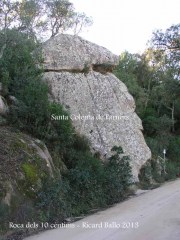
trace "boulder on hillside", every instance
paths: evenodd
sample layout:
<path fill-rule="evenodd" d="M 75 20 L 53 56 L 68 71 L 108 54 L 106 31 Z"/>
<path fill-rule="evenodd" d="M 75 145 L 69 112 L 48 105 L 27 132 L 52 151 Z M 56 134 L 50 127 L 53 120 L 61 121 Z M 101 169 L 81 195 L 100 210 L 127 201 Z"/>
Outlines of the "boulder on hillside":
<path fill-rule="evenodd" d="M 8 229 L 9 222 L 21 223 L 25 222 L 30 221 L 33 216 L 35 218 L 37 214 L 37 210 L 34 205 L 37 197 L 37 193 L 42 191 L 44 181 L 48 178 L 52 179 L 54 176 L 55 168 L 53 164 L 52 159 L 44 143 L 10 127 L 0 127 L 0 212 L 1 216 L 0 221 L 0 235 L 3 229 Z"/>
<path fill-rule="evenodd" d="M 118 64 L 118 57 L 114 55 L 106 49 L 76 36 L 66 35 L 61 35 L 50 39 L 43 45 L 44 63 L 45 72 L 44 77 L 49 86 L 49 91 L 51 99 L 63 105 L 68 110 L 73 123 L 77 131 L 87 136 L 91 143 L 92 151 L 101 153 L 102 159 L 108 157 L 111 153 L 111 148 L 116 145 L 122 147 L 126 155 L 130 156 L 132 160 L 132 166 L 134 181 L 138 181 L 138 174 L 141 167 L 147 160 L 151 158 L 151 153 L 145 141 L 141 130 L 143 129 L 141 121 L 135 112 L 135 103 L 133 98 L 129 93 L 127 87 L 117 78 L 111 73 L 113 68 Z"/>

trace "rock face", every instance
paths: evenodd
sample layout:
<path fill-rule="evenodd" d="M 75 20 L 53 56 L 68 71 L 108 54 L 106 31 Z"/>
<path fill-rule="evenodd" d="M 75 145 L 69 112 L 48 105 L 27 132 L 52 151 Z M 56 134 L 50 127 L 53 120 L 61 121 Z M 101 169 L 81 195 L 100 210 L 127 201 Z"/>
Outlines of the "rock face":
<path fill-rule="evenodd" d="M 55 168 L 51 157 L 45 145 L 39 139 L 35 139 L 12 128 L 8 127 L 0 127 L 0 191 L 0 205 L 2 202 L 10 206 L 13 198 L 19 198 L 23 201 L 27 200 L 31 196 L 36 192 L 40 190 L 42 186 L 42 181 L 45 176 L 49 176 L 53 178 Z"/>
<path fill-rule="evenodd" d="M 89 67 L 96 67 L 103 65 L 112 66 L 116 63 L 118 63 L 118 57 L 114 55 L 106 49 L 95 44 L 89 42 L 81 38 L 76 36 L 66 35 L 59 35 L 59 36 L 49 40 L 45 43 L 43 47 L 44 59 L 44 66 L 46 70 L 51 71 L 64 71 L 71 70 L 69 71 L 79 72 L 85 70 Z"/>
<path fill-rule="evenodd" d="M 134 181 L 138 181 L 138 174 L 141 167 L 147 160 L 151 158 L 151 153 L 145 142 L 142 132 L 142 125 L 141 121 L 135 112 L 135 103 L 133 98 L 129 93 L 125 85 L 111 73 L 113 68 L 118 64 L 118 57 L 114 55 L 104 48 L 84 40 L 80 37 L 67 35 L 60 35 L 47 41 L 43 47 L 45 73 L 44 78 L 47 82 L 49 86 L 50 95 L 51 99 L 59 103 L 63 104 L 65 108 L 69 111 L 70 116 L 77 131 L 88 137 L 91 143 L 93 151 L 97 151 L 101 154 L 102 158 L 111 155 L 110 151 L 113 146 L 121 146 L 126 154 L 130 156 L 132 160 L 132 166 Z M 58 116 L 54 116 L 54 119 L 58 119 Z"/>

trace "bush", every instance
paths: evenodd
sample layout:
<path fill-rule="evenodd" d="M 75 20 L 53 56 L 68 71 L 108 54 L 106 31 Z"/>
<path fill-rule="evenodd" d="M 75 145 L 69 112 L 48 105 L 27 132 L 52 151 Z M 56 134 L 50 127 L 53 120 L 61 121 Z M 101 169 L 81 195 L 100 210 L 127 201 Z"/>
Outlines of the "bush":
<path fill-rule="evenodd" d="M 154 154 L 154 156 L 151 162 L 150 170 L 152 179 L 159 183 L 163 182 L 166 180 L 174 179 L 179 176 L 180 176 L 180 147 L 179 149 L 180 143 L 180 139 L 178 136 L 174 136 L 170 134 L 166 134 L 166 136 L 162 135 L 157 136 L 153 138 L 151 137 L 147 137 L 146 139 L 149 146 Z M 164 166 L 164 162 L 162 154 L 163 154 L 163 150 L 165 147 L 167 151 L 166 158 L 166 166 Z M 166 173 L 162 172 L 160 175 L 159 170 L 160 164 L 162 169 L 163 168 L 165 167 L 166 171 Z M 145 175 L 143 178 L 144 178 L 145 181 Z"/>
<path fill-rule="evenodd" d="M 62 153 L 63 148 L 67 148 L 68 146 L 72 146 L 74 142 L 74 139 L 75 131 L 72 125 L 69 115 L 63 108 L 64 107 L 56 103 L 50 103 L 48 107 L 47 130 L 46 128 L 46 130 L 45 141 L 50 144 L 55 146 L 55 144 L 57 148 L 59 144 L 59 149 Z M 52 114 L 56 115 L 57 116 L 66 116 L 69 118 L 66 120 L 52 120 L 51 118 Z"/>
<path fill-rule="evenodd" d="M 0 32 L 0 48 L 4 45 L 6 39 L 6 47 L 4 51 L 3 56 L 0 60 L 0 81 L 7 87 L 10 94 L 16 96 L 20 96 L 24 98 L 22 94 L 23 87 L 25 87 L 27 83 L 34 78 L 36 79 L 42 71 L 36 67 L 36 63 L 40 60 L 40 55 L 33 58 L 32 52 L 37 48 L 38 44 L 34 42 L 34 40 L 29 38 L 27 35 L 19 32 L 15 29 L 10 29 L 12 30 L 7 29 L 6 34 L 6 38 L 3 31 Z"/>
<path fill-rule="evenodd" d="M 69 191 L 69 186 L 68 182 L 64 181 L 56 176 L 56 178 L 52 179 L 48 179 L 48 178 L 44 181 L 42 190 L 37 194 L 37 199 L 35 205 L 36 206 L 40 221 L 49 222 L 61 222 L 66 217 L 71 215 L 71 206 L 69 200 L 68 202 L 69 195 L 68 197 Z"/>
<path fill-rule="evenodd" d="M 132 177 L 129 157 L 122 155 L 123 151 L 121 147 L 115 147 L 111 150 L 116 152 L 115 154 L 109 158 L 107 163 L 103 164 L 101 160 L 92 155 L 89 151 L 84 152 L 74 150 L 73 152 L 69 153 L 69 158 L 71 161 L 68 165 L 70 168 L 68 172 L 64 176 L 69 182 L 70 190 L 69 194 L 71 197 L 72 214 L 75 215 L 86 213 L 93 208 L 97 208 L 106 206 L 110 204 L 116 203 L 125 198 L 127 191 L 129 187 L 132 182 Z"/>
<path fill-rule="evenodd" d="M 42 69 L 36 66 L 38 62 L 41 66 L 41 56 L 39 55 L 33 56 L 32 51 L 38 47 L 38 44 L 36 43 L 25 34 L 19 32 L 15 29 L 7 30 L 7 41 L 3 56 L 0 60 L 0 81 L 7 90 L 7 95 L 11 95 L 16 97 L 18 104 L 11 106 L 10 114 L 8 119 L 9 123 L 24 131 L 26 131 L 34 135 L 38 135 L 42 132 L 42 128 L 41 126 L 45 127 L 43 123 L 46 119 L 48 114 L 48 88 L 46 84 L 41 80 Z M 4 39 L 5 38 L 3 32 L 0 32 L 0 48 L 2 47 Z M 43 132 L 46 130 L 43 128 Z"/>
<path fill-rule="evenodd" d="M 112 151 L 115 151 L 115 154 L 109 158 L 109 162 L 105 165 L 105 186 L 104 184 L 105 193 L 107 200 L 107 204 L 112 204 L 118 202 L 123 199 L 126 195 L 128 188 L 132 182 L 132 176 L 130 162 L 130 158 L 127 156 L 122 156 L 124 153 L 121 147 L 116 147 L 116 146 L 112 148 Z"/>
<path fill-rule="evenodd" d="M 87 213 L 90 209 L 104 206 L 105 202 L 105 198 L 102 185 L 104 180 L 104 169 L 103 165 L 100 160 L 92 156 L 91 152 L 76 152 L 76 157 L 72 166 L 72 167 L 65 176 L 66 179 L 68 179 L 71 189 L 69 193 L 70 197 L 71 197 L 72 213 L 76 215 L 83 213 Z"/>
<path fill-rule="evenodd" d="M 7 223 L 10 216 L 10 211 L 9 206 L 4 203 L 0 202 L 0 234 L 4 232 L 8 229 Z"/>

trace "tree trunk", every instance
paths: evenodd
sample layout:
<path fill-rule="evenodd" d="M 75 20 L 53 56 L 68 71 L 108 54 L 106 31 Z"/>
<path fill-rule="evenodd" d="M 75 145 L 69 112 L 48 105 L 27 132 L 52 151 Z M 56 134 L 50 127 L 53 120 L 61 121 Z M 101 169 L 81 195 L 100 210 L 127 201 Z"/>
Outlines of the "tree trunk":
<path fill-rule="evenodd" d="M 175 105 L 173 100 L 173 102 L 171 112 L 172 126 L 172 132 L 175 132 L 175 127 L 174 124 L 175 126 L 175 121 L 174 117 Z"/>
<path fill-rule="evenodd" d="M 3 54 L 6 47 L 6 42 L 1 49 L 0 54 L 0 60 L 3 56 Z"/>

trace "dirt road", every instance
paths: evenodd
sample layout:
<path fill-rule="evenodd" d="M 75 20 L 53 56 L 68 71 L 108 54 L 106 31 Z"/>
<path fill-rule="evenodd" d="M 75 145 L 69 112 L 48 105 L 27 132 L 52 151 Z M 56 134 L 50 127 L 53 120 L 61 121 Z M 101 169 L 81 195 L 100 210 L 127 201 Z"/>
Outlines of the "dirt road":
<path fill-rule="evenodd" d="M 176 181 L 168 183 L 159 188 L 147 192 L 132 198 L 109 209 L 96 213 L 68 226 L 64 228 L 47 231 L 32 237 L 26 238 L 26 240 L 180 240 L 180 180 L 176 180 Z M 53 228 L 57 227 L 59 226 L 51 226 Z M 61 224 L 59 227 L 64 227 Z"/>

